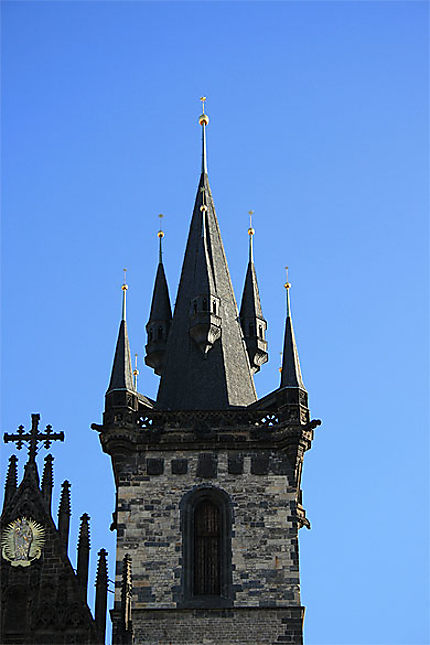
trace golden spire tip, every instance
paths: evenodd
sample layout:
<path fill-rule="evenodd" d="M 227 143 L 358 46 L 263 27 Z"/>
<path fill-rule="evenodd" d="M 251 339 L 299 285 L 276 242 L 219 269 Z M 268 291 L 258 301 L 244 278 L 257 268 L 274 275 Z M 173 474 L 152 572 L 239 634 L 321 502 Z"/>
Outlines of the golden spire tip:
<path fill-rule="evenodd" d="M 249 218 L 249 222 L 248 235 L 252 236 L 255 234 L 255 230 L 252 225 L 252 217 L 255 211 L 251 210 L 249 212 L 248 210 Z"/>
<path fill-rule="evenodd" d="M 291 287 L 291 284 L 288 279 L 288 266 L 285 267 L 286 273 L 286 281 L 284 285 L 284 286 L 288 291 Z"/>
<path fill-rule="evenodd" d="M 199 99 L 202 103 L 202 113 L 199 118 L 199 124 L 202 126 L 207 126 L 209 122 L 209 118 L 205 113 L 205 101 L 207 100 L 205 96 L 203 96 Z"/>
<path fill-rule="evenodd" d="M 164 215 L 160 213 L 158 216 L 160 220 L 160 227 L 158 232 L 157 235 L 159 238 L 163 238 L 164 237 L 164 233 L 161 227 L 161 221 L 164 216 Z"/>
<path fill-rule="evenodd" d="M 126 280 L 126 276 L 127 270 L 125 267 L 123 270 L 124 275 L 123 280 L 122 290 L 124 291 L 128 290 L 128 286 Z"/>

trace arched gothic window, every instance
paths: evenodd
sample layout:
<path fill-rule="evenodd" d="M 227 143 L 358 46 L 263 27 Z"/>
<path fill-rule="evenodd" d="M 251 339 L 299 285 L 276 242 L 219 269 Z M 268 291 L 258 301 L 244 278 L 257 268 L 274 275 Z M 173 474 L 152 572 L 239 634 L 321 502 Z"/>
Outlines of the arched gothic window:
<path fill-rule="evenodd" d="M 208 499 L 204 499 L 198 503 L 194 510 L 194 576 L 193 587 L 194 595 L 219 595 L 220 591 L 220 572 L 221 540 L 221 531 L 220 512 L 218 506 Z"/>
<path fill-rule="evenodd" d="M 223 491 L 214 487 L 203 487 L 192 490 L 183 497 L 181 504 L 181 516 L 183 559 L 181 605 L 199 607 L 225 607 L 232 606 L 231 537 L 232 518 L 231 513 L 231 502 L 227 494 Z"/>

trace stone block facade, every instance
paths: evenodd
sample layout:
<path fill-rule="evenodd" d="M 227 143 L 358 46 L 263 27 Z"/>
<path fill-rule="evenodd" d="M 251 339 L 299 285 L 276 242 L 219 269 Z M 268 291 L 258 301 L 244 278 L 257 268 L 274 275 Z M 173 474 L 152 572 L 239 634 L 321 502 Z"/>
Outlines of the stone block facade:
<path fill-rule="evenodd" d="M 116 604 L 121 603 L 122 564 L 125 554 L 131 555 L 133 585 L 132 608 L 134 643 L 254 643 L 301 642 L 301 621 L 296 486 L 290 486 L 287 474 L 291 467 L 287 457 L 277 451 L 230 451 L 153 450 L 116 458 L 118 478 Z M 222 492 L 227 502 L 231 519 L 229 546 L 231 553 L 229 597 L 224 599 L 228 609 L 208 608 L 190 609 L 193 605 L 186 596 L 184 503 L 188 497 L 200 491 Z M 252 632 L 249 628 L 250 611 L 252 619 Z"/>

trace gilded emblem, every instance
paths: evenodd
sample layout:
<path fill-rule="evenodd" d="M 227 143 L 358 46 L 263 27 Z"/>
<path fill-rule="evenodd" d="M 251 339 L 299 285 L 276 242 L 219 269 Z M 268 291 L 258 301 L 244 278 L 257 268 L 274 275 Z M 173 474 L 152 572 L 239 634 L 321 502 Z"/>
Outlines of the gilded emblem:
<path fill-rule="evenodd" d="M 11 566 L 21 566 L 25 567 L 30 565 L 32 561 L 41 557 L 42 549 L 45 539 L 45 528 L 30 518 L 22 517 L 10 523 L 3 532 L 1 543 L 1 547 L 2 557 L 11 562 Z"/>

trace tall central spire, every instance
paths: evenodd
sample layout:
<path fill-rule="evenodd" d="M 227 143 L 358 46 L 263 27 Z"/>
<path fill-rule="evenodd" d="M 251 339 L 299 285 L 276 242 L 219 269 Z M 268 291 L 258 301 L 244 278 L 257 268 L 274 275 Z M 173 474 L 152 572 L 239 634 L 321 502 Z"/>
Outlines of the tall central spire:
<path fill-rule="evenodd" d="M 210 120 L 204 110 L 205 97 L 202 97 L 203 111 L 198 120 L 202 128 L 202 168 L 190 228 L 172 323 L 167 344 L 165 365 L 163 369 L 157 401 L 157 407 L 164 409 L 221 409 L 246 406 L 257 400 L 251 369 L 239 320 L 238 310 L 232 286 L 207 173 L 206 150 L 206 128 Z"/>

